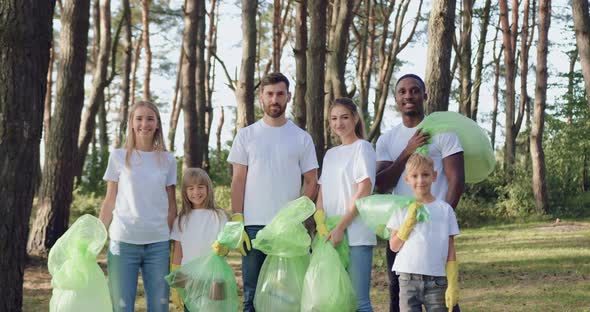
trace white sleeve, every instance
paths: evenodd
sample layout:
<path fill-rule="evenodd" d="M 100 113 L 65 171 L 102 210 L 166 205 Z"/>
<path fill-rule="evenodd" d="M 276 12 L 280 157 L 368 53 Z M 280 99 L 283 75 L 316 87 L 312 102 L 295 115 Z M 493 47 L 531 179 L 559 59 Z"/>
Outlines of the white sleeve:
<path fill-rule="evenodd" d="M 450 132 L 446 132 L 435 136 L 432 140 L 436 140 L 439 147 L 441 151 L 441 154 L 443 159 L 454 154 L 458 153 L 463 151 L 460 141 L 458 137 L 455 133 Z"/>
<path fill-rule="evenodd" d="M 359 148 L 357 155 L 354 155 L 355 159 L 353 173 L 354 182 L 358 183 L 366 179 L 366 178 L 370 178 L 371 183 L 373 186 L 375 182 L 376 168 L 376 155 L 374 150 L 369 142 L 364 141 Z"/>
<path fill-rule="evenodd" d="M 304 140 L 303 152 L 301 155 L 299 162 L 300 169 L 302 174 L 303 174 L 311 170 L 319 167 L 318 164 L 317 157 L 314 144 L 312 139 L 310 135 L 305 131 Z"/>
<path fill-rule="evenodd" d="M 176 158 L 170 153 L 168 153 L 168 170 L 166 180 L 166 186 L 170 186 L 178 184 L 177 183 L 177 167 Z"/>
<path fill-rule="evenodd" d="M 397 230 L 401 227 L 403 214 L 404 209 L 398 209 L 393 212 L 386 225 L 386 227 L 392 230 Z"/>
<path fill-rule="evenodd" d="M 448 226 L 449 226 L 448 230 L 449 236 L 454 236 L 459 234 L 460 233 L 457 220 L 456 217 L 456 215 L 453 209 L 449 205 L 448 209 L 451 211 L 449 211 Z"/>
<path fill-rule="evenodd" d="M 115 158 L 116 150 L 113 150 L 109 156 L 109 158 L 107 168 L 103 177 L 103 180 L 108 181 L 118 182 L 119 180 L 120 170 L 120 166 Z"/>
<path fill-rule="evenodd" d="M 172 230 L 170 235 L 170 239 L 173 240 L 177 241 L 181 241 L 181 233 L 178 226 L 178 218 L 180 217 L 176 217 L 174 221 Z"/>
<path fill-rule="evenodd" d="M 386 141 L 387 135 L 385 134 L 379 137 L 376 144 L 376 157 L 377 161 L 394 161 L 388 151 Z"/>
<path fill-rule="evenodd" d="M 230 150 L 227 161 L 233 164 L 239 164 L 247 166 L 248 164 L 248 154 L 244 142 L 244 129 L 241 129 L 235 137 Z"/>

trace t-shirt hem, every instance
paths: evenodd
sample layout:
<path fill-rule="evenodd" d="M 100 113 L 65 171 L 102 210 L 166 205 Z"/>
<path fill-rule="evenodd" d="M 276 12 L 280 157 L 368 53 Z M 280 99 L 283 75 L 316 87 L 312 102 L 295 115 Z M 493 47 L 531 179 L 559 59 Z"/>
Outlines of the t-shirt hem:
<path fill-rule="evenodd" d="M 443 159 L 449 156 L 451 156 L 458 153 L 463 152 L 465 151 L 461 148 L 458 148 L 456 149 L 444 154 L 445 155 L 441 155 Z"/>
<path fill-rule="evenodd" d="M 144 241 L 137 241 L 125 239 L 119 239 L 110 237 L 110 240 L 115 241 L 122 242 L 130 244 L 140 245 L 144 245 L 149 244 L 162 242 L 171 240 L 171 238 L 163 239 L 152 240 Z"/>

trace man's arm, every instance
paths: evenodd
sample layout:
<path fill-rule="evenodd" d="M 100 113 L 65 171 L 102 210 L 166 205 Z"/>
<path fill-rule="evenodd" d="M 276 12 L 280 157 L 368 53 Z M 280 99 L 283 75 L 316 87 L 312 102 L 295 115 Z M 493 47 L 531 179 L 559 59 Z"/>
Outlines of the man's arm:
<path fill-rule="evenodd" d="M 304 187 L 303 191 L 303 195 L 308 197 L 309 198 L 313 201 L 314 201 L 318 191 L 318 186 L 317 169 L 313 169 L 308 171 L 303 174 L 304 180 L 303 187 Z"/>
<path fill-rule="evenodd" d="M 448 183 L 448 190 L 446 196 L 445 201 L 455 209 L 457 206 L 464 191 L 465 187 L 464 160 L 463 152 L 459 152 L 444 158 L 443 161 L 443 166 Z"/>
<path fill-rule="evenodd" d="M 248 166 L 234 163 L 232 165 L 233 169 L 233 173 L 231 185 L 231 204 L 233 213 L 243 213 L 243 208 L 245 192 L 245 188 Z"/>

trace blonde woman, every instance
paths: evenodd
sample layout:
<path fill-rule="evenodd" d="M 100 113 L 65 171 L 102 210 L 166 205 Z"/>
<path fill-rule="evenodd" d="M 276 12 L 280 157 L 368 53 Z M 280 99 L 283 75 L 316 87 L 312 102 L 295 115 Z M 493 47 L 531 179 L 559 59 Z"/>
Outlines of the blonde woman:
<path fill-rule="evenodd" d="M 169 246 L 170 232 L 176 213 L 175 191 L 176 177 L 176 162 L 174 156 L 166 151 L 164 144 L 160 114 L 156 106 L 148 101 L 136 102 L 130 109 L 125 148 L 114 150 L 110 156 L 106 172 L 103 178 L 107 183 L 107 193 L 100 212 L 100 218 L 109 230 L 110 241 L 107 260 L 110 292 L 114 311 L 133 312 L 140 269 L 144 285 L 148 312 L 168 312 L 169 288 L 163 277 L 169 273 Z"/>

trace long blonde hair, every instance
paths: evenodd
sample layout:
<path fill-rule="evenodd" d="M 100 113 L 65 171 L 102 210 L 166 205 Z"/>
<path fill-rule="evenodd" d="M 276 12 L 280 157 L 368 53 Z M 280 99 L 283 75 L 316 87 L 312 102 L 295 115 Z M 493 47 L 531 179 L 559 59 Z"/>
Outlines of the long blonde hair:
<path fill-rule="evenodd" d="M 136 109 L 140 107 L 146 107 L 154 112 L 157 118 L 158 127 L 155 131 L 152 143 L 154 151 L 157 152 L 157 159 L 161 159 L 161 152 L 166 151 L 165 143 L 162 130 L 162 124 L 160 114 L 158 108 L 152 103 L 148 101 L 140 101 L 135 103 L 131 106 L 129 110 L 127 131 L 127 135 L 125 143 L 126 152 L 125 163 L 126 167 L 130 167 L 130 159 L 133 152 L 136 146 L 136 142 L 135 133 L 133 129 L 133 121 Z"/>
<path fill-rule="evenodd" d="M 181 189 L 182 197 L 182 206 L 178 216 L 178 225 L 181 232 L 182 230 L 182 220 L 184 217 L 188 217 L 193 207 L 192 203 L 191 203 L 187 194 L 187 190 L 189 186 L 198 185 L 207 185 L 207 196 L 205 202 L 205 209 L 210 209 L 215 211 L 218 218 L 226 213 L 225 211 L 217 208 L 214 197 L 214 190 L 212 181 L 206 171 L 200 168 L 187 168 L 183 170 L 182 185 Z"/>

